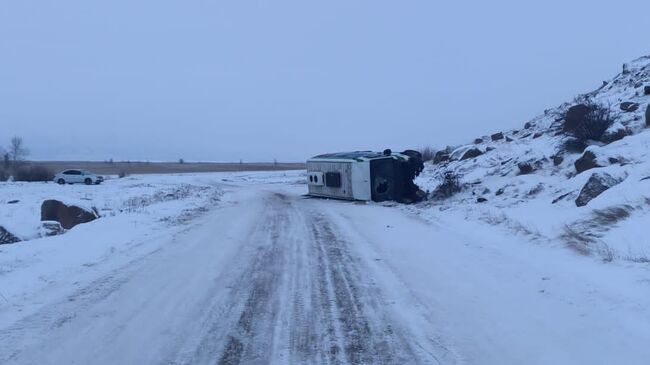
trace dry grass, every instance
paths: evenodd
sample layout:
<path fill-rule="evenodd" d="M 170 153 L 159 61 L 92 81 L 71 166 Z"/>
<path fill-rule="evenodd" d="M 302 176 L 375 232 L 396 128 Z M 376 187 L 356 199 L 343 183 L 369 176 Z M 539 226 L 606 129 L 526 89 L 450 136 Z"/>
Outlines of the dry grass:
<path fill-rule="evenodd" d="M 565 225 L 563 234 L 560 237 L 566 242 L 567 246 L 580 254 L 585 255 L 589 255 L 591 252 L 591 245 L 596 242 L 595 239 L 585 232 L 580 232 L 568 225 Z"/>
<path fill-rule="evenodd" d="M 567 246 L 579 253 L 585 255 L 595 253 L 601 256 L 605 262 L 612 262 L 617 256 L 614 250 L 601 239 L 605 234 L 608 231 L 618 223 L 630 217 L 631 213 L 635 208 L 629 205 L 620 205 L 592 211 L 591 218 L 575 222 L 569 225 L 565 225 L 561 238 L 566 242 Z"/>
<path fill-rule="evenodd" d="M 534 241 L 542 239 L 542 236 L 539 232 L 535 231 L 521 223 L 515 220 L 511 219 L 502 213 L 500 214 L 486 213 L 479 218 L 486 223 L 493 226 L 502 226 L 506 228 L 515 234 L 526 236 L 529 236 L 532 241 Z"/>
<path fill-rule="evenodd" d="M 594 210 L 592 214 L 592 219 L 590 222 L 592 226 L 610 227 L 630 217 L 631 211 L 635 209 L 629 205 L 622 205 L 598 210 Z"/>
<path fill-rule="evenodd" d="M 270 171 L 293 170 L 305 169 L 306 165 L 302 163 L 197 163 L 186 162 L 182 163 L 156 162 L 112 162 L 64 161 L 39 161 L 30 163 L 34 166 L 41 166 L 52 170 L 58 172 L 68 169 L 77 169 L 86 170 L 103 175 L 156 174 L 189 173 L 218 172 L 255 171 Z"/>

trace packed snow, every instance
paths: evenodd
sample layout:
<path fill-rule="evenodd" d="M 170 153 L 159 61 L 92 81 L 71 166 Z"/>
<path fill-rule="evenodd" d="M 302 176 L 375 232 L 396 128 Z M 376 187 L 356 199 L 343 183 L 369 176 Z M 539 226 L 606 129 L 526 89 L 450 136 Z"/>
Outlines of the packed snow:
<path fill-rule="evenodd" d="M 125 205 L 117 200 L 98 204 L 103 215 L 99 220 L 75 227 L 61 236 L 40 238 L 0 247 L 0 329 L 0 359 L 9 364 L 26 364 L 45 359 L 62 363 L 91 361 L 98 364 L 179 363 L 246 363 L 260 358 L 269 363 L 357 363 L 504 364 L 643 363 L 650 354 L 645 345 L 650 339 L 650 297 L 646 294 L 650 277 L 647 265 L 602 262 L 526 234 L 512 235 L 499 224 L 491 224 L 461 209 L 444 210 L 424 204 L 396 209 L 393 204 L 359 203 L 305 198 L 304 173 L 298 172 L 133 177 L 124 181 L 109 181 L 106 185 L 70 187 L 35 184 L 33 190 L 65 191 L 72 196 L 82 189 L 96 189 L 95 197 L 110 197 L 119 186 L 140 186 L 139 201 L 156 202 L 120 212 L 106 208 Z M 192 192 L 176 200 L 145 199 L 189 185 Z M 177 221 L 166 207 L 157 213 L 156 205 L 176 204 L 176 211 L 200 212 Z M 310 336 L 327 333 L 326 326 L 332 326 L 334 336 L 312 341 Z M 329 353 L 329 340 L 340 349 L 338 355 Z M 328 322 L 329 310 L 337 316 L 337 322 Z M 358 338 L 363 327 L 371 331 Z M 327 282 L 326 291 L 316 289 Z M 322 280 L 319 267 L 326 269 Z"/>

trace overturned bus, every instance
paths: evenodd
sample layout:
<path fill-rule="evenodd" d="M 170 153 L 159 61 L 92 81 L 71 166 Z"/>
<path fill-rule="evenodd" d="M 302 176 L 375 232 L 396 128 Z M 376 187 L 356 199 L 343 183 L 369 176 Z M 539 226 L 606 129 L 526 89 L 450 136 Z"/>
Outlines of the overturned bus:
<path fill-rule="evenodd" d="M 307 183 L 310 196 L 350 200 L 376 201 L 377 202 L 391 200 L 406 203 L 422 200 L 426 194 L 413 182 L 414 178 L 420 174 L 424 167 L 421 155 L 418 151 L 408 150 L 398 153 L 393 153 L 390 149 L 383 152 L 361 151 L 352 152 L 332 153 L 315 156 L 307 161 Z"/>

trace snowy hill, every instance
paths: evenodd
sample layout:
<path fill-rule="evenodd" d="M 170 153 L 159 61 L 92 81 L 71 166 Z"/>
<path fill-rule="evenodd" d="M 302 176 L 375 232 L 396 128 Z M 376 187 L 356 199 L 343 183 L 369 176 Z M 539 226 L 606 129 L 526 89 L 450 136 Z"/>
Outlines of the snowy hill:
<path fill-rule="evenodd" d="M 650 221 L 650 109 L 650 55 L 623 65 L 623 71 L 594 91 L 578 96 L 572 101 L 545 111 L 518 130 L 505 131 L 478 138 L 471 144 L 439 151 L 433 164 L 428 164 L 416 183 L 432 193 L 432 199 L 419 205 L 432 218 L 441 216 L 442 211 L 459 217 L 501 226 L 517 234 L 525 235 L 537 242 L 566 245 L 582 253 L 599 256 L 606 260 L 650 261 L 650 241 L 641 226 Z M 581 129 L 580 124 L 587 114 L 606 120 L 594 134 L 592 126 Z M 458 181 L 460 191 L 454 194 L 439 190 L 446 172 L 448 185 Z"/>

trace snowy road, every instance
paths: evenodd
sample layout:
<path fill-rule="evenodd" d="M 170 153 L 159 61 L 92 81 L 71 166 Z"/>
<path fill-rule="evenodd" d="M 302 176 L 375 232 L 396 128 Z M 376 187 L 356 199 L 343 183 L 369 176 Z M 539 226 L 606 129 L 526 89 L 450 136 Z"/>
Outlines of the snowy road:
<path fill-rule="evenodd" d="M 131 255 L 122 267 L 99 264 L 81 268 L 83 277 L 93 276 L 92 282 L 73 277 L 62 279 L 41 278 L 47 283 L 41 293 L 10 297 L 0 309 L 0 364 L 477 364 L 644 364 L 650 353 L 646 345 L 650 339 L 650 277 L 647 267 L 605 264 L 552 245 L 534 245 L 518 237 L 504 234 L 495 228 L 442 217 L 438 222 L 427 222 L 394 207 L 302 198 L 302 185 L 230 185 L 227 202 L 180 232 L 160 239 L 155 249 Z"/>
<path fill-rule="evenodd" d="M 450 355 L 426 338 L 419 338 L 413 330 L 397 319 L 393 304 L 387 300 L 370 273 L 370 269 L 346 237 L 314 201 L 270 191 L 241 192 L 236 203 L 208 217 L 204 224 L 175 238 L 170 244 L 73 292 L 62 301 L 49 306 L 15 323 L 0 334 L 0 363 L 103 364 L 433 364 Z M 417 309 L 399 308 L 414 314 Z"/>

